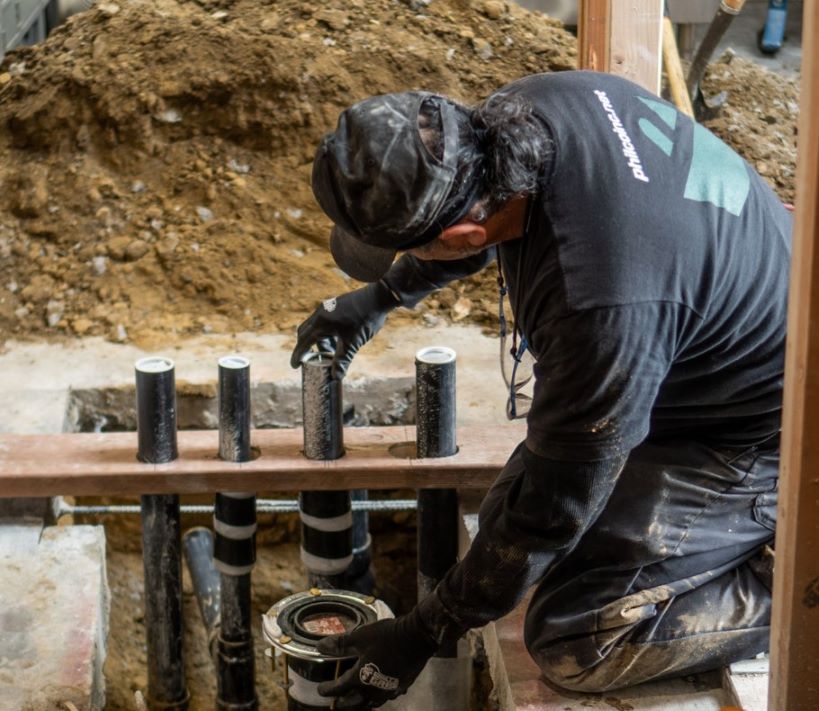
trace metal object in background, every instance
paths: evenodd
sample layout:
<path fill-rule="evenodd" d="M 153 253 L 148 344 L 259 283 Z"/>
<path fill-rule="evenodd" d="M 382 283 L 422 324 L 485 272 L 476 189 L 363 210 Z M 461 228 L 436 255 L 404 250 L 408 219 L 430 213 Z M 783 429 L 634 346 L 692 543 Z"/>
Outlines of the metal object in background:
<path fill-rule="evenodd" d="M 352 544 L 352 518 L 350 492 L 346 491 L 304 491 L 299 493 L 302 527 L 301 558 L 308 571 L 311 585 L 328 588 L 340 587 L 343 582 L 343 575 L 353 561 Z M 308 459 L 331 460 L 340 458 L 344 454 L 343 441 L 342 382 L 331 376 L 332 354 L 311 352 L 302 361 L 302 389 L 304 432 L 304 454 Z"/>
<path fill-rule="evenodd" d="M 274 662 L 276 657 L 283 656 L 284 681 L 288 699 L 288 711 L 325 711 L 333 706 L 331 700 L 318 694 L 319 683 L 337 678 L 355 664 L 355 658 L 339 659 L 320 655 L 315 647 L 319 640 L 327 636 L 351 631 L 364 624 L 394 617 L 392 612 L 382 601 L 356 592 L 313 588 L 309 591 L 294 594 L 276 603 L 262 618 L 263 639 L 271 646 L 270 655 Z"/>
<path fill-rule="evenodd" d="M 782 47 L 784 42 L 787 18 L 787 0 L 769 0 L 765 24 L 759 34 L 758 43 L 760 51 L 764 54 L 772 56 L 777 54 Z"/>
<path fill-rule="evenodd" d="M 49 32 L 57 24 L 58 6 L 57 0 L 0 0 L 0 62 L 8 51 L 20 45 L 30 45 L 44 40 Z"/>
<path fill-rule="evenodd" d="M 704 37 L 697 50 L 691 65 L 686 81 L 686 85 L 698 120 L 703 120 L 714 116 L 727 99 L 727 92 L 722 92 L 714 97 L 706 97 L 703 93 L 700 85 L 708 64 L 714 51 L 735 17 L 743 8 L 746 0 L 721 0 L 720 5 Z"/>
<path fill-rule="evenodd" d="M 220 576 L 213 564 L 213 535 L 210 529 L 198 525 L 186 531 L 182 538 L 183 553 L 188 567 L 201 616 L 208 636 L 208 648 L 211 658 L 215 659 L 216 643 L 220 621 Z"/>
<path fill-rule="evenodd" d="M 174 710 L 187 710 L 189 696 L 186 687 L 183 653 L 182 614 L 182 591 L 179 496 L 175 495 L 142 495 L 141 502 L 145 611 L 148 669 L 148 704 L 151 709 Z M 148 464 L 160 464 L 169 462 L 177 458 L 176 425 L 176 398 L 173 360 L 160 357 L 147 357 L 136 362 L 136 401 L 139 460 Z"/>
<path fill-rule="evenodd" d="M 456 354 L 451 348 L 431 347 L 420 350 L 416 355 L 417 423 L 416 445 L 418 458 L 451 456 L 457 452 L 456 433 Z M 458 505 L 457 492 L 453 489 L 420 490 L 418 494 L 418 586 L 419 600 L 430 593 L 457 559 L 458 545 Z M 439 656 L 456 656 L 455 645 L 450 649 L 441 649 Z"/>
<path fill-rule="evenodd" d="M 256 557 L 256 492 L 221 492 L 215 496 L 213 565 L 220 573 L 220 620 L 216 646 L 217 694 L 216 709 L 228 711 L 253 711 L 259 707 L 255 691 L 255 671 L 251 616 L 251 573 Z M 242 462 L 251 460 L 250 427 L 250 361 L 238 356 L 230 356 L 219 359 L 218 391 L 219 395 L 219 457 L 225 461 Z"/>

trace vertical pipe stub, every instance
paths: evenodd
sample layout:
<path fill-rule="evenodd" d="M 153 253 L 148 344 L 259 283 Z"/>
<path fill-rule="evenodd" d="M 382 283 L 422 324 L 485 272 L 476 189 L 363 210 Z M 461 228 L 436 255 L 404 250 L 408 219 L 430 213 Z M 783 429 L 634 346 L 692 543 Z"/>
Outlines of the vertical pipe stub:
<path fill-rule="evenodd" d="M 446 457 L 455 454 L 457 450 L 456 433 L 456 352 L 450 348 L 441 346 L 434 346 L 421 349 L 416 353 L 417 425 L 416 443 L 418 458 Z"/>
<path fill-rule="evenodd" d="M 304 433 L 304 454 L 308 459 L 321 460 L 331 460 L 340 458 L 344 454 L 343 441 L 342 385 L 340 380 L 332 378 L 333 354 L 310 352 L 302 361 L 302 390 Z"/>
<path fill-rule="evenodd" d="M 148 707 L 180 711 L 187 709 L 189 700 L 186 684 L 183 650 L 182 585 L 179 496 L 175 495 L 148 495 L 141 496 L 141 513 L 144 577 L 144 594 L 148 671 Z M 138 460 L 150 464 L 167 463 L 177 458 L 177 412 L 173 361 L 164 357 L 153 356 L 141 359 L 135 364 L 138 443 Z"/>
<path fill-rule="evenodd" d="M 223 461 L 244 462 L 251 459 L 250 430 L 250 361 L 244 357 L 233 355 L 220 358 L 218 362 L 219 378 L 218 392 L 219 396 L 219 456 Z"/>
<path fill-rule="evenodd" d="M 138 457 L 141 462 L 158 464 L 170 462 L 177 458 L 177 417 L 175 387 L 174 362 L 168 358 L 156 356 L 139 359 L 135 364 L 136 378 L 136 398 L 138 445 Z"/>

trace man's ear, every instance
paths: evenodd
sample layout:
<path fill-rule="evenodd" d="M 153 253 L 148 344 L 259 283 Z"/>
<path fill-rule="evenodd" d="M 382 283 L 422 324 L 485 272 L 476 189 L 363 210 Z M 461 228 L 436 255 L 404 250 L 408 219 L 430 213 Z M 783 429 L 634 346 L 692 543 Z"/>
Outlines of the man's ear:
<path fill-rule="evenodd" d="M 476 247 L 482 246 L 486 243 L 487 237 L 485 226 L 466 220 L 464 220 L 445 229 L 441 234 L 439 238 L 443 241 L 450 241 L 456 239 L 461 239 L 471 246 Z"/>

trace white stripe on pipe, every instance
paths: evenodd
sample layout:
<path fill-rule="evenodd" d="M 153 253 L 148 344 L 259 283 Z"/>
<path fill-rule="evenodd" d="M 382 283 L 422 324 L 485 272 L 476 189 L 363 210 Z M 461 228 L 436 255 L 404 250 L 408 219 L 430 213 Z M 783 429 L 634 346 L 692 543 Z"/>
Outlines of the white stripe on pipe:
<path fill-rule="evenodd" d="M 288 666 L 288 678 L 290 685 L 288 689 L 288 693 L 291 698 L 301 704 L 329 708 L 333 703 L 334 699 L 320 696 L 318 692 L 319 682 L 315 682 L 307 679 L 301 676 Z"/>
<path fill-rule="evenodd" d="M 353 523 L 352 512 L 350 511 L 342 515 L 333 517 L 317 517 L 300 511 L 300 517 L 303 524 L 313 529 L 325 532 L 339 532 L 352 528 Z"/>
<path fill-rule="evenodd" d="M 243 566 L 234 566 L 223 562 L 215 558 L 213 560 L 214 566 L 219 572 L 229 576 L 233 576 L 234 577 L 247 574 L 251 572 L 254 566 L 254 564 Z"/>
<path fill-rule="evenodd" d="M 310 553 L 301 548 L 301 559 L 306 568 L 311 572 L 320 574 L 329 575 L 343 573 L 349 566 L 352 562 L 353 558 L 352 554 L 343 558 L 333 559 L 323 558 Z"/>
<path fill-rule="evenodd" d="M 257 523 L 244 526 L 236 526 L 225 523 L 214 516 L 213 521 L 213 527 L 215 532 L 231 540 L 244 540 L 252 537 L 257 529 Z"/>
<path fill-rule="evenodd" d="M 228 498 L 235 499 L 247 499 L 252 498 L 256 496 L 256 492 L 219 492 L 219 495 L 224 496 Z"/>

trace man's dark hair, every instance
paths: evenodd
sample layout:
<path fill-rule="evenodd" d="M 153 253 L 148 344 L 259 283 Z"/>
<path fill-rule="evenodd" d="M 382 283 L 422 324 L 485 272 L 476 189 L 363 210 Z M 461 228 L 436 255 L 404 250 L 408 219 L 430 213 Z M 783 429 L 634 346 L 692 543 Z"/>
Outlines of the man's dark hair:
<path fill-rule="evenodd" d="M 542 178 L 546 174 L 552 159 L 554 148 L 548 129 L 534 114 L 531 104 L 523 96 L 512 94 L 500 94 L 491 97 L 471 111 L 471 122 L 478 139 L 485 163 L 483 189 L 480 194 L 491 214 L 512 198 L 538 192 Z"/>

